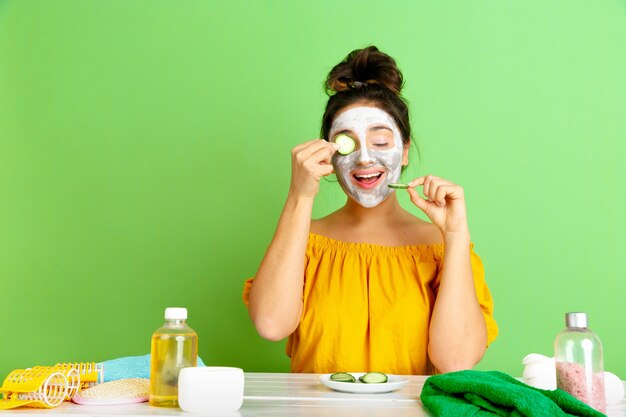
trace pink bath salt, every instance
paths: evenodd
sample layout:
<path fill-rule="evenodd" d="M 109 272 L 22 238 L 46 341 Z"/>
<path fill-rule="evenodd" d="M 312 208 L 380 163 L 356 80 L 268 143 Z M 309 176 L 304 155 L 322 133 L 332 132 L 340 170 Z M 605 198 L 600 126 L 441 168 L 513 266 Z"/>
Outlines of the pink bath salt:
<path fill-rule="evenodd" d="M 598 372 L 593 374 L 590 381 L 587 380 L 587 376 L 584 367 L 577 363 L 571 362 L 556 362 L 557 384 L 558 388 L 563 390 L 595 409 L 601 412 L 605 412 L 604 372 Z"/>

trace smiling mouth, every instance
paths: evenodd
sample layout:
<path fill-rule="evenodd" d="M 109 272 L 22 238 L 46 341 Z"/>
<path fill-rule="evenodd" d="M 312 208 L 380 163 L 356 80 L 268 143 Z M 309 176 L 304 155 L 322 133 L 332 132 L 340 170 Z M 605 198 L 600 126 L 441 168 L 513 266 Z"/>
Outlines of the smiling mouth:
<path fill-rule="evenodd" d="M 381 182 L 383 177 L 384 177 L 385 173 L 384 171 L 376 171 L 374 172 L 364 173 L 352 174 L 352 180 L 358 187 L 366 189 L 370 189 L 376 187 Z"/>

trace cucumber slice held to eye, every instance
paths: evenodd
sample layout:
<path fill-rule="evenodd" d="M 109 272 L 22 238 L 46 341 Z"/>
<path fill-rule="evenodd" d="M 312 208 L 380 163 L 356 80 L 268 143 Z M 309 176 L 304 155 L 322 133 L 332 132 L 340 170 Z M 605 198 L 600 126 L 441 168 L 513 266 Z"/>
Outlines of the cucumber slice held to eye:
<path fill-rule="evenodd" d="M 335 139 L 335 143 L 339 144 L 340 146 L 337 152 L 343 155 L 347 155 L 353 152 L 356 147 L 356 143 L 354 139 L 349 136 L 344 134 L 339 134 Z"/>
<path fill-rule="evenodd" d="M 330 379 L 331 381 L 352 383 L 356 382 L 356 378 L 351 374 L 344 372 L 339 372 L 331 375 L 330 374 Z"/>
<path fill-rule="evenodd" d="M 363 383 L 369 383 L 367 384 L 376 383 L 385 383 L 388 381 L 388 377 L 386 374 L 379 372 L 368 372 L 360 377 L 359 380 Z"/>

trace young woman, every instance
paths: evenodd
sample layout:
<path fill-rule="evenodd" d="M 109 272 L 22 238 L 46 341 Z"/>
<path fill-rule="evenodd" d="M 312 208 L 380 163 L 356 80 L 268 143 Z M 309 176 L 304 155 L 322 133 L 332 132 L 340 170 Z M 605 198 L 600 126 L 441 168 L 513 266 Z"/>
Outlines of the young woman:
<path fill-rule="evenodd" d="M 403 79 L 393 59 L 373 46 L 352 52 L 329 72 L 326 84 L 329 97 L 322 123 L 322 137 L 296 146 L 292 151 L 292 177 L 288 197 L 275 234 L 255 277 L 246 282 L 243 297 L 258 333 L 270 341 L 288 337 L 287 352 L 291 359 L 291 372 L 331 373 L 341 371 L 378 371 L 395 374 L 427 374 L 472 368 L 483 356 L 488 345 L 497 335 L 491 295 L 485 283 L 483 267 L 470 242 L 463 188 L 431 174 L 409 181 L 409 198 L 432 222 L 425 222 L 406 211 L 399 204 L 394 190 L 387 185 L 397 182 L 409 159 L 410 131 L 408 107 L 400 95 Z M 320 179 L 334 172 L 348 199 L 343 207 L 324 218 L 311 220 L 314 199 L 318 192 Z M 346 155 L 337 152 L 339 146 L 334 140 L 340 135 L 347 135 L 356 142 L 356 150 Z M 415 189 L 421 187 L 424 198 Z"/>

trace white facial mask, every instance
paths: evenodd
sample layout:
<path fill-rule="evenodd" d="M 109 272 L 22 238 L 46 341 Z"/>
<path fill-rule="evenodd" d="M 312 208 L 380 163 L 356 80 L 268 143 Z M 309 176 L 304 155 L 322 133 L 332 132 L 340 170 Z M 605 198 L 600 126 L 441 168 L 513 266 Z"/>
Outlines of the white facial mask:
<path fill-rule="evenodd" d="M 342 113 L 333 121 L 329 135 L 329 140 L 333 141 L 337 133 L 345 130 L 353 132 L 349 134 L 359 145 L 357 150 L 347 155 L 335 154 L 332 159 L 332 163 L 339 182 L 344 191 L 358 203 L 366 208 L 375 207 L 387 198 L 393 191 L 387 184 L 398 182 L 401 174 L 403 154 L 403 146 L 402 137 L 392 117 L 383 110 L 373 107 L 356 107 Z M 393 148 L 377 150 L 368 148 L 366 140 L 368 132 L 372 127 L 385 126 L 393 132 Z M 358 184 L 353 175 L 355 170 L 376 169 L 382 171 L 384 176 L 374 188 L 364 188 Z"/>

